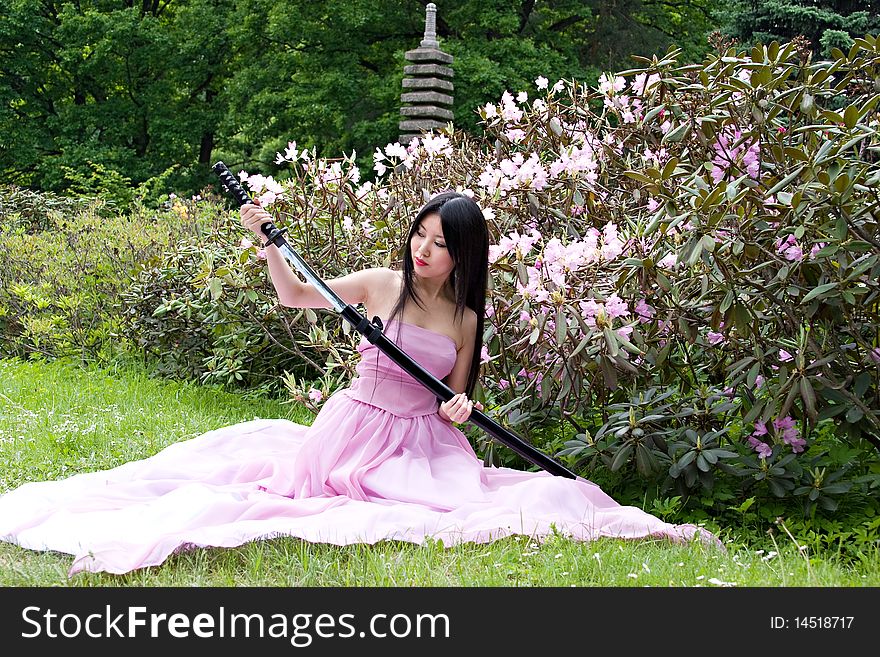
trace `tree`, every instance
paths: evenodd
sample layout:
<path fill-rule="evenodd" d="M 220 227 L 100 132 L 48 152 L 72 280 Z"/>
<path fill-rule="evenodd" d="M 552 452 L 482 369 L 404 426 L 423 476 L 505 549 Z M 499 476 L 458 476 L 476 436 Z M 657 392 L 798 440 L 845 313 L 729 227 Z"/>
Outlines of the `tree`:
<path fill-rule="evenodd" d="M 49 190 L 101 191 L 102 180 L 119 177 L 139 184 L 179 164 L 209 163 L 216 129 L 225 113 L 218 101 L 225 71 L 226 23 L 233 5 L 232 0 L 193 0 L 177 5 L 157 1 L 140 3 L 87 0 L 75 3 L 46 0 L 1 0 L 0 25 L 0 169 L 11 182 Z M 172 181 L 178 185 L 194 186 L 193 169 L 181 170 Z"/>
<path fill-rule="evenodd" d="M 880 27 L 880 4 L 877 0 L 733 0 L 725 21 L 724 31 L 748 46 L 758 42 L 769 43 L 773 41 L 786 42 L 798 36 L 808 39 L 815 56 L 829 58 L 833 46 L 845 51 L 852 46 L 854 38 L 877 33 Z"/>
<path fill-rule="evenodd" d="M 416 48 L 424 33 L 424 1 L 385 0 L 363 3 L 340 0 L 317 3 L 306 0 L 249 0 L 241 5 L 238 51 L 251 53 L 230 83 L 231 122 L 241 130 L 222 146 L 230 161 L 251 167 L 268 167 L 289 138 L 327 155 L 357 152 L 363 169 L 369 170 L 372 150 L 396 140 L 405 51 Z M 650 56 L 679 41 L 692 60 L 706 52 L 706 36 L 716 25 L 711 0 L 591 0 L 510 1 L 502 0 L 447 0 L 438 4 L 437 27 L 442 49 L 454 56 L 455 125 L 479 133 L 477 108 L 507 91 L 534 91 L 537 76 L 595 81 L 602 70 L 631 66 L 633 54 Z"/>
<path fill-rule="evenodd" d="M 369 172 L 371 151 L 397 138 L 405 51 L 417 47 L 424 32 L 425 0 L 378 0 L 368 3 L 351 0 L 141 0 L 0 0 L 0 172 L 16 183 L 49 191 L 105 192 L 113 179 L 115 187 L 149 182 L 168 191 L 193 192 L 212 179 L 208 164 L 221 157 L 232 164 L 270 170 L 276 153 L 291 139 L 332 156 L 357 151 L 362 169 Z M 519 0 L 442 0 L 438 9 L 438 31 L 443 49 L 455 56 L 455 121 L 458 126 L 478 133 L 477 108 L 507 91 L 533 91 L 537 76 L 595 81 L 601 71 L 631 66 L 631 55 L 652 55 L 675 43 L 693 60 L 706 50 L 705 35 L 714 27 L 713 0 Z"/>

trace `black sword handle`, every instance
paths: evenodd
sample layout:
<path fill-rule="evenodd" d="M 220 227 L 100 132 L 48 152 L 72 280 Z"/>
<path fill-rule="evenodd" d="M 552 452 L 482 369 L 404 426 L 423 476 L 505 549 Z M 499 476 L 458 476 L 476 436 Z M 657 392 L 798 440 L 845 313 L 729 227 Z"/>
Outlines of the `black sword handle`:
<path fill-rule="evenodd" d="M 228 192 L 235 198 L 239 205 L 254 204 L 254 200 L 243 187 L 239 182 L 237 178 L 222 161 L 219 161 L 212 166 L 212 169 Z M 269 221 L 261 225 L 261 230 L 267 238 L 266 245 L 278 242 L 286 231 L 286 229 L 278 229 L 273 222 Z"/>

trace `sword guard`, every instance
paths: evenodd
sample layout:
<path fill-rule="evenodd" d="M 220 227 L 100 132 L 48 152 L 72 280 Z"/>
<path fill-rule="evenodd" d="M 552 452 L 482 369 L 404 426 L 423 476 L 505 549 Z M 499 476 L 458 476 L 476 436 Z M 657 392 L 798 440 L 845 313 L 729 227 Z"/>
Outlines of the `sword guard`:
<path fill-rule="evenodd" d="M 280 229 L 274 226 L 274 224 L 265 224 L 264 226 L 268 227 L 271 226 L 268 231 L 264 230 L 263 231 L 267 238 L 265 245 L 275 244 L 279 241 L 288 230 L 286 227 Z"/>
<path fill-rule="evenodd" d="M 373 318 L 372 322 L 364 316 L 361 319 L 355 327 L 358 332 L 365 336 L 368 341 L 373 344 L 377 341 L 382 334 L 382 330 L 383 326 L 380 318 L 377 316 Z"/>

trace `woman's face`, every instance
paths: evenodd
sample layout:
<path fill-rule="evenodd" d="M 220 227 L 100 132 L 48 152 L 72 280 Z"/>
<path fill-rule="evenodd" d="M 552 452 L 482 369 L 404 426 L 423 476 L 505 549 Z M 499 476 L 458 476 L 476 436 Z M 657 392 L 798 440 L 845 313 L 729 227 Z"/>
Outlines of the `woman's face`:
<path fill-rule="evenodd" d="M 448 252 L 442 230 L 441 218 L 437 212 L 424 216 L 409 244 L 413 261 L 415 274 L 423 278 L 442 280 L 447 279 L 454 267 L 454 263 Z"/>

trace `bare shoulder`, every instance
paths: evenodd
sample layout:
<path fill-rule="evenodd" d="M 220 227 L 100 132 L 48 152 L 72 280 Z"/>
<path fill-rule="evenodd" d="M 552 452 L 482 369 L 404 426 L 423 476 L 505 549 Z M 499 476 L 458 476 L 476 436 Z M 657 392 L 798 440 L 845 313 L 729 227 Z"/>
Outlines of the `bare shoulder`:
<path fill-rule="evenodd" d="M 354 275 L 366 285 L 370 288 L 381 288 L 400 281 L 400 274 L 392 269 L 381 267 L 369 268 L 360 270 Z"/>
<path fill-rule="evenodd" d="M 473 344 L 475 338 L 477 327 L 477 315 L 475 311 L 470 308 L 465 308 L 464 311 L 461 323 L 461 339 L 459 343 L 460 347 L 469 344 Z"/>
<path fill-rule="evenodd" d="M 402 275 L 399 271 L 384 267 L 377 267 L 365 270 L 365 272 L 368 272 L 370 284 L 379 290 L 387 292 L 389 288 L 397 292 L 402 282 Z"/>
<path fill-rule="evenodd" d="M 363 278 L 366 289 L 367 297 L 367 305 L 373 307 L 386 305 L 385 301 L 389 299 L 396 299 L 402 284 L 402 277 L 401 272 L 383 267 L 378 267 L 362 270 Z"/>

